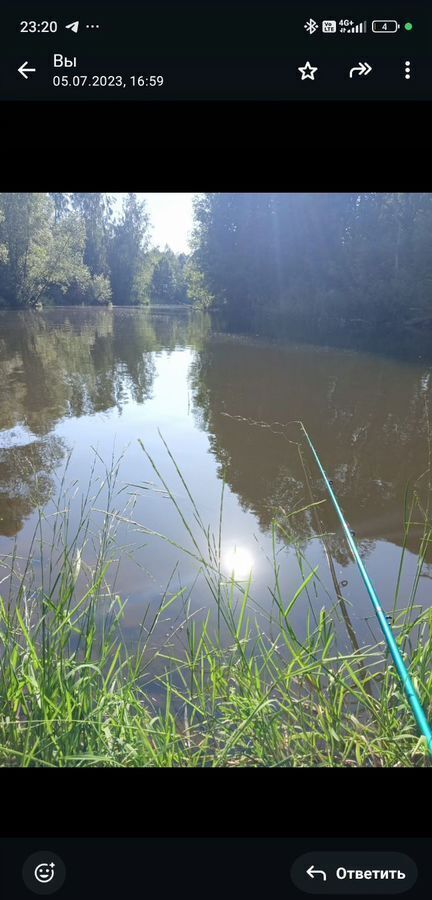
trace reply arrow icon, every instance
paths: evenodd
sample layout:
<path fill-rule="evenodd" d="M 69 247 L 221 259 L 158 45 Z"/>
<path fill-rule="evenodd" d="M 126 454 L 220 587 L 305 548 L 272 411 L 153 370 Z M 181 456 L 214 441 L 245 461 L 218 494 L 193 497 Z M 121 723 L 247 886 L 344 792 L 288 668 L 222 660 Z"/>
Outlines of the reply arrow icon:
<path fill-rule="evenodd" d="M 28 67 L 28 61 L 27 61 L 21 65 L 22 66 L 18 68 L 18 72 L 27 80 L 28 79 L 28 75 L 27 73 L 37 71 L 35 70 L 37 69 Z"/>
<path fill-rule="evenodd" d="M 313 865 L 311 865 L 306 871 L 310 878 L 314 879 L 315 875 L 320 875 L 322 876 L 324 883 L 327 879 L 326 871 L 315 869 Z"/>
<path fill-rule="evenodd" d="M 366 62 L 360 62 L 358 66 L 354 67 L 350 70 L 349 77 L 352 78 L 354 73 L 358 73 L 360 75 L 368 75 L 372 71 L 372 67 Z"/>

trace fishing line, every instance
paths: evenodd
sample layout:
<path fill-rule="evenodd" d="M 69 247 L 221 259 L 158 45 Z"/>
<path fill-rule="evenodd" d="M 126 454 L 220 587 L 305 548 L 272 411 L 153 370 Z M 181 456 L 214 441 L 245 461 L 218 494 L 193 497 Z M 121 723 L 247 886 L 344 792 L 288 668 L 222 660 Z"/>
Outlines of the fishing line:
<path fill-rule="evenodd" d="M 409 703 L 420 732 L 426 739 L 429 752 L 432 757 L 432 731 L 418 695 L 382 606 L 363 563 L 351 532 L 346 522 L 329 480 L 325 472 L 314 446 L 302 421 L 298 420 L 292 420 L 286 423 L 277 422 L 269 424 L 262 421 L 254 421 L 238 415 L 232 415 L 222 412 L 227 417 L 268 429 L 288 440 L 285 432 L 275 431 L 274 426 L 284 428 L 292 424 L 299 424 L 311 449 L 343 528 L 347 541 L 358 567 L 373 606 L 377 618 L 401 682 L 404 692 Z M 292 440 L 288 443 L 297 443 Z"/>
<path fill-rule="evenodd" d="M 349 546 L 359 569 L 376 614 L 379 623 L 407 698 L 420 731 L 427 741 L 427 746 L 432 756 L 432 731 L 409 673 L 391 628 L 388 622 L 380 601 L 362 561 L 356 544 L 346 522 L 329 480 L 326 474 L 313 444 L 303 423 L 299 421 L 298 423 L 302 429 L 313 454 L 341 523 Z"/>

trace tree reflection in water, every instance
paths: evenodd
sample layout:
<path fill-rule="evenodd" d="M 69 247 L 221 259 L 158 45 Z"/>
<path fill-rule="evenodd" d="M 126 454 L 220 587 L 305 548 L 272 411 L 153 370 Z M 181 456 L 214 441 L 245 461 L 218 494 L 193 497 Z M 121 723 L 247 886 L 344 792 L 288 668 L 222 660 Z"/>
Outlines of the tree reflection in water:
<path fill-rule="evenodd" d="M 380 539 L 402 546 L 404 491 L 428 466 L 428 449 L 426 407 L 430 391 L 430 368 L 424 363 L 323 346 L 262 340 L 213 332 L 209 314 L 129 309 L 56 309 L 44 312 L 0 313 L 0 534 L 14 536 L 37 505 L 46 500 L 53 489 L 53 475 L 69 448 L 56 432 L 58 424 L 71 418 L 93 417 L 96 413 L 117 410 L 120 414 L 127 404 L 144 405 L 153 397 L 157 356 L 188 348 L 195 354 L 188 377 L 197 436 L 205 430 L 220 478 L 224 477 L 243 509 L 252 512 L 267 533 L 275 516 L 287 535 L 304 547 L 317 533 L 316 512 L 310 511 L 292 517 L 292 512 L 309 502 L 301 460 L 295 443 L 301 439 L 296 424 L 283 429 L 288 441 L 275 429 L 256 427 L 243 420 L 284 423 L 301 418 L 306 424 L 365 557 Z M 350 557 L 328 501 L 318 507 L 322 530 L 330 533 L 328 544 L 335 561 L 344 566 Z M 314 501 L 326 499 L 323 485 L 309 454 L 303 451 Z M 415 485 L 426 504 L 427 478 Z M 189 486 L 206 498 L 197 470 L 196 483 Z M 417 551 L 415 528 L 408 537 L 408 548 Z M 163 417 L 155 407 L 155 425 L 164 427 Z"/>
<path fill-rule="evenodd" d="M 269 529 L 273 516 L 295 528 L 299 540 L 305 545 L 316 532 L 312 511 L 288 521 L 284 515 L 305 504 L 305 477 L 295 442 L 302 441 L 298 425 L 259 427 L 250 422 L 285 423 L 301 419 L 311 434 L 349 522 L 353 523 L 363 554 L 367 556 L 379 538 L 402 546 L 404 497 L 407 485 L 414 487 L 426 504 L 428 487 L 426 478 L 416 481 L 428 466 L 428 429 L 425 403 L 429 396 L 429 368 L 419 363 L 408 363 L 376 355 L 302 344 L 278 344 L 231 337 L 217 337 L 196 358 L 191 376 L 197 422 L 209 432 L 212 449 L 219 463 L 219 471 L 244 505 L 255 513 L 264 529 Z M 336 560 L 344 566 L 350 557 L 335 517 L 327 502 L 319 508 L 324 530 L 337 532 L 328 539 Z M 304 449 L 314 500 L 326 499 L 324 485 L 309 453 Z M 419 531 L 413 528 L 408 539 L 408 547 L 417 551 Z"/>
<path fill-rule="evenodd" d="M 205 334 L 207 317 L 197 316 L 194 323 L 187 314 L 176 319 L 165 316 L 151 315 L 147 310 L 57 309 L 45 312 L 0 313 L 0 534 L 12 536 L 21 530 L 24 521 L 36 507 L 46 502 L 53 488 L 52 474 L 66 453 L 65 443 L 52 433 L 64 418 L 89 416 L 116 408 L 120 412 L 126 402 L 144 403 L 151 394 L 154 375 L 154 353 L 163 350 L 173 351 L 178 344 L 200 346 L 200 335 Z"/>

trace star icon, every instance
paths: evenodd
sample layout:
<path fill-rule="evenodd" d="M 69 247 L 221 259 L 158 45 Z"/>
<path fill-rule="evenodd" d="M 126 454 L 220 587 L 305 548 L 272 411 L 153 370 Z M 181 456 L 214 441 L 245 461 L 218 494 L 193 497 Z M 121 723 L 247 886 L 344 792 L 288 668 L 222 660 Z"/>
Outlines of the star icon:
<path fill-rule="evenodd" d="M 312 64 L 308 61 L 303 67 L 299 67 L 298 70 L 301 74 L 301 80 L 310 79 L 315 81 L 315 72 L 317 72 L 318 68 L 311 65 Z"/>

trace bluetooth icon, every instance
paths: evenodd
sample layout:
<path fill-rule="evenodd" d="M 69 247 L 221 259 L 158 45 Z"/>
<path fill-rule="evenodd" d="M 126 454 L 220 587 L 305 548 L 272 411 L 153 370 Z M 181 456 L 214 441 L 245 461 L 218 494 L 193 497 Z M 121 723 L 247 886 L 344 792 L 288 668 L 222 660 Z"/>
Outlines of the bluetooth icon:
<path fill-rule="evenodd" d="M 311 18 L 305 23 L 304 27 L 310 35 L 314 34 L 317 29 L 318 31 L 318 25 L 316 21 Z"/>

